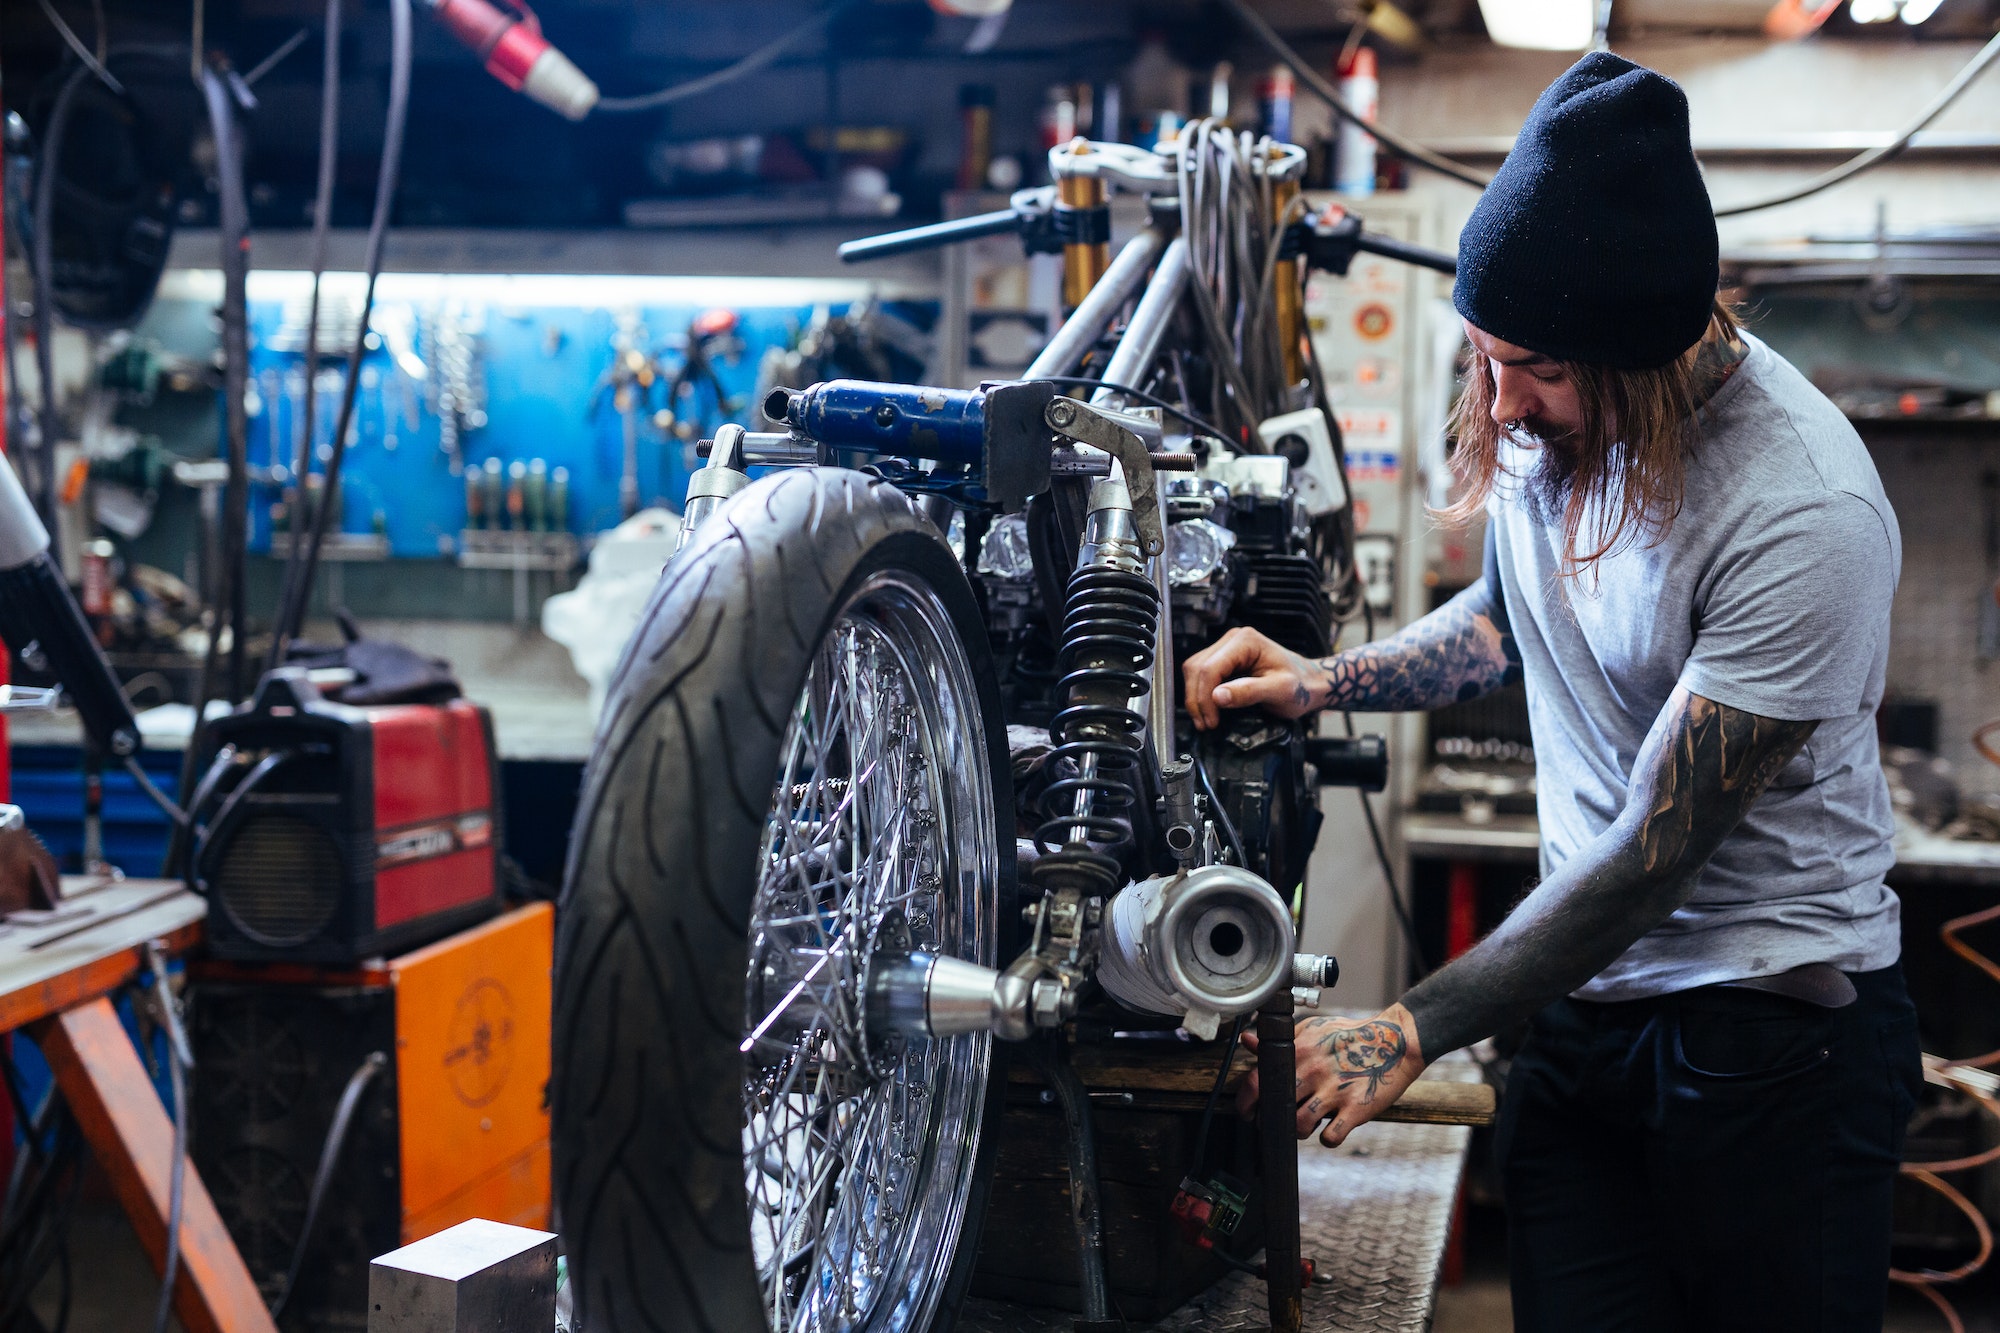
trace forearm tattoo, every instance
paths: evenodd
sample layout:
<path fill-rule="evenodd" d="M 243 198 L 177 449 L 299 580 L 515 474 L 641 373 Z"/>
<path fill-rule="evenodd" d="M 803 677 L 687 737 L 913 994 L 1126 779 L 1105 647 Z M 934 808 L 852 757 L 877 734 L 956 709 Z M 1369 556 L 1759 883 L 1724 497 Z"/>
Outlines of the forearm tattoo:
<path fill-rule="evenodd" d="M 1728 818 L 1725 836 L 1810 736 L 1817 723 L 1776 721 L 1719 704 L 1697 695 L 1677 691 L 1668 708 L 1678 712 L 1650 784 L 1650 795 L 1640 829 L 1638 853 L 1643 867 L 1650 874 L 1673 868 L 1716 820 Z M 1701 791 L 1709 798 L 1703 805 L 1685 798 L 1686 793 Z"/>
<path fill-rule="evenodd" d="M 1446 604 L 1383 641 L 1369 644 L 1317 662 L 1308 684 L 1313 706 L 1356 711 L 1423 711 L 1474 699 L 1521 678 L 1521 660 L 1512 635 L 1501 631 L 1492 619 L 1488 588 L 1483 581 L 1465 590 Z"/>
<path fill-rule="evenodd" d="M 1405 998 L 1427 1056 L 1455 1049 L 1494 1033 L 1583 984 L 1686 902 L 1703 867 L 1781 770 L 1805 745 L 1818 723 L 1773 720 L 1715 702 L 1677 687 L 1640 750 L 1629 785 L 1625 811 L 1612 827 L 1546 878 L 1485 941 L 1414 988 Z"/>
<path fill-rule="evenodd" d="M 1408 1054 L 1407 1038 L 1399 1024 L 1381 1019 L 1372 1020 L 1351 1028 L 1340 1028 L 1331 1019 L 1311 1019 L 1300 1025 L 1298 1039 L 1301 1045 L 1315 1045 L 1330 1056 L 1339 1083 L 1344 1086 L 1365 1078 L 1367 1084 L 1365 1099 L 1372 1102 L 1382 1081 L 1401 1064 Z M 1318 1102 L 1316 1098 L 1307 1109 L 1317 1114 Z"/>

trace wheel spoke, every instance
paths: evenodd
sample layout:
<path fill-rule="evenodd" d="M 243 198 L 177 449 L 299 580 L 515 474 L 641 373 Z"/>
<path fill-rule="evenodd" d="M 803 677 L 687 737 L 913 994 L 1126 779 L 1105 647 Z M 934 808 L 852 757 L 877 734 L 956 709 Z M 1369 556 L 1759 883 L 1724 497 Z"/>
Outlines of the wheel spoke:
<path fill-rule="evenodd" d="M 743 1149 L 752 1238 L 770 1329 L 808 1331 L 922 1327 L 931 1317 L 956 1243 L 984 1099 L 987 1038 L 913 1041 L 893 1059 L 868 1045 L 863 990 L 869 958 L 890 913 L 899 913 L 921 945 L 992 964 L 995 934 L 993 813 L 984 771 L 967 772 L 965 722 L 980 716 L 964 655 L 929 587 L 903 579 L 866 591 L 839 616 L 816 654 L 786 731 L 751 922 L 752 972 L 741 1047 L 746 1058 Z M 946 1106 L 953 1108 L 952 1133 L 935 1132 Z"/>

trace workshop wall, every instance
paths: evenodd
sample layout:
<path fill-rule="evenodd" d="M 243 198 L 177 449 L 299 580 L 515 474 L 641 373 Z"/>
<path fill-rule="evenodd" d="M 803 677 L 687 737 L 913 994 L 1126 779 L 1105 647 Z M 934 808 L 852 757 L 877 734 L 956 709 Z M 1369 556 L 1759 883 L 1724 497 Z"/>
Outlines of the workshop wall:
<path fill-rule="evenodd" d="M 1813 177 L 1858 150 L 1853 136 L 1900 129 L 1977 50 L 1977 41 L 1851 40 L 1823 37 L 1804 43 L 1770 44 L 1758 37 L 1641 37 L 1613 43 L 1616 53 L 1664 72 L 1682 84 L 1689 98 L 1692 134 L 1717 206 L 1762 196 Z M 1815 234 L 1872 235 L 1882 201 L 1893 229 L 1952 224 L 1988 224 L 2000 209 L 2000 155 L 1990 145 L 2000 117 L 2000 81 L 1977 82 L 1931 126 L 1932 144 L 1956 135 L 1988 142 L 1987 149 L 1940 152 L 1918 144 L 1903 157 L 1810 199 L 1720 222 L 1724 248 Z M 1542 88 L 1574 60 L 1574 54 L 1509 50 L 1481 42 L 1439 50 L 1414 66 L 1395 68 L 1382 82 L 1381 119 L 1409 138 L 1495 164 Z M 1467 186 L 1415 171 L 1410 189 L 1437 200 L 1446 237 L 1454 237 L 1477 195 Z M 1794 151 L 1816 135 L 1831 136 L 1832 151 L 1804 154 Z"/>
<path fill-rule="evenodd" d="M 1999 573 L 1989 552 L 2000 503 L 2000 443 L 1991 427 L 1952 428 L 1899 426 L 1887 423 L 1862 427 L 1889 498 L 1901 518 L 1905 565 L 1895 603 L 1888 678 L 1891 701 L 1936 706 L 1937 753 L 1952 764 L 1962 790 L 2000 793 L 2000 769 L 1978 757 L 1969 741 L 1973 729 L 2000 716 L 2000 642 L 1982 643 L 1982 601 L 1989 602 Z"/>

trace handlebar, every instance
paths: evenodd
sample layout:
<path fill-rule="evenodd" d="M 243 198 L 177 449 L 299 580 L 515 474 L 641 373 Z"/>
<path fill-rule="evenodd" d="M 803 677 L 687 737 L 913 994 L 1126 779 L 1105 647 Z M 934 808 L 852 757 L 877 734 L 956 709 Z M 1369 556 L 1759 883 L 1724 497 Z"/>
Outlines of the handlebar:
<path fill-rule="evenodd" d="M 1362 231 L 1356 241 L 1356 249 L 1433 270 L 1454 277 L 1457 269 L 1456 255 L 1401 241 L 1379 234 Z"/>
<path fill-rule="evenodd" d="M 1011 208 L 955 220 L 926 225 L 843 243 L 837 251 L 842 262 L 851 263 L 880 259 L 993 235 L 1020 232 L 1027 219 L 1021 209 Z"/>

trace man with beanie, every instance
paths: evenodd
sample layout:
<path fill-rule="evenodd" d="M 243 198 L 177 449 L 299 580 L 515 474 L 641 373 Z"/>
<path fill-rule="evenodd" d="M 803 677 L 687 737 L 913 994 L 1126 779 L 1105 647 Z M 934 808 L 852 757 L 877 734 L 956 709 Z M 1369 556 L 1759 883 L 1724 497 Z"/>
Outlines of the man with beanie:
<path fill-rule="evenodd" d="M 1455 418 L 1456 517 L 1488 516 L 1485 579 L 1389 639 L 1311 662 L 1241 628 L 1185 664 L 1186 702 L 1199 727 L 1216 726 L 1220 710 L 1256 705 L 1284 714 L 1438 708 L 1525 679 L 1536 756 L 1543 877 L 1494 933 L 1370 1020 L 1307 1018 L 1298 1027 L 1298 1130 L 1332 1144 L 1391 1104 L 1430 1059 L 1528 1021 L 1529 1035 L 1510 1071 L 1495 1142 L 1509 1213 L 1515 1323 L 1518 1330 L 1878 1330 L 1884 1301 L 1892 1186 L 1920 1075 L 1914 1016 L 1899 971 L 1898 901 L 1882 882 L 1892 862 L 1890 805 L 1874 734 L 1900 557 L 1899 529 L 1864 446 L 1840 412 L 1717 301 L 1718 233 L 1690 143 L 1685 96 L 1670 80 L 1604 52 L 1586 56 L 1544 92 L 1461 235 L 1454 299 L 1474 352 Z"/>

